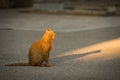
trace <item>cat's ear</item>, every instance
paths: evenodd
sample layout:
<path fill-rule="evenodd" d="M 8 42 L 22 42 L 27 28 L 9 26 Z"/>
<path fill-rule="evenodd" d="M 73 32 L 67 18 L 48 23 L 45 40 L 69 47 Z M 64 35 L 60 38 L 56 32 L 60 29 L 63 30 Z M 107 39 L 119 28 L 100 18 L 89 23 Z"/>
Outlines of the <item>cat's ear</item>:
<path fill-rule="evenodd" d="M 50 31 L 50 28 L 48 28 L 44 30 L 46 31 L 44 32 L 49 31 Z"/>
<path fill-rule="evenodd" d="M 46 30 L 50 31 L 53 29 L 49 28 Z"/>

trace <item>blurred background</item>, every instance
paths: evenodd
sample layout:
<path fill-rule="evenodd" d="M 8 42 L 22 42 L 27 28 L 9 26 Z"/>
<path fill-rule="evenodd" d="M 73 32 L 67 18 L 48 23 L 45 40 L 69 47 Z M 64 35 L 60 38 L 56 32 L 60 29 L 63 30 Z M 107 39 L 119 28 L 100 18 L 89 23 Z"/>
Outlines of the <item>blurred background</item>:
<path fill-rule="evenodd" d="M 120 1 L 118 0 L 0 0 L 0 9 L 18 8 L 32 8 L 32 10 L 37 11 L 35 10 L 39 11 L 37 10 L 44 12 L 55 13 L 59 13 L 60 15 L 60 13 L 64 14 L 62 13 L 76 14 L 80 14 L 84 15 L 82 14 L 93 15 L 120 15 Z"/>

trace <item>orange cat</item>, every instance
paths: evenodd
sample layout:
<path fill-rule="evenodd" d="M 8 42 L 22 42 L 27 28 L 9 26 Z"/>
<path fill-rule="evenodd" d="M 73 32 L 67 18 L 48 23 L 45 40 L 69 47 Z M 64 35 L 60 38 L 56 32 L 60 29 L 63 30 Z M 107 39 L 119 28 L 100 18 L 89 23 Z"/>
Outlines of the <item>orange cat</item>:
<path fill-rule="evenodd" d="M 51 65 L 49 63 L 49 54 L 52 48 L 53 44 L 52 43 L 52 39 L 55 39 L 56 35 L 51 29 L 46 29 L 43 34 L 42 38 L 38 41 L 32 44 L 29 49 L 29 56 L 28 54 L 29 59 L 29 63 L 21 63 L 9 64 L 5 66 L 43 66 L 50 67 Z"/>

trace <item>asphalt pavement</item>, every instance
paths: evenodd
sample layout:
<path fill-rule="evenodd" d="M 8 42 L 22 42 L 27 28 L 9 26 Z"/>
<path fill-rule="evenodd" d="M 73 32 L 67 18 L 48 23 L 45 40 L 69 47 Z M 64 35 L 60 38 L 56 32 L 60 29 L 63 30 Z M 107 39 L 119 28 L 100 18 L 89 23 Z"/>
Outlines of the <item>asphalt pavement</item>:
<path fill-rule="evenodd" d="M 8 10 L 6 11 L 2 10 L 0 14 L 1 18 L 0 21 L 0 80 L 119 80 L 120 78 L 120 49 L 119 51 L 120 45 L 120 25 L 119 21 L 120 17 L 103 17 L 81 16 L 77 16 L 55 15 L 33 14 L 23 13 L 19 13 L 15 10 Z M 50 54 L 50 63 L 53 67 L 39 67 L 25 66 L 9 67 L 3 66 L 6 64 L 24 62 L 28 62 L 28 50 L 30 45 L 35 41 L 40 39 L 44 29 L 51 26 L 49 25 L 54 25 L 50 27 L 56 30 L 55 31 L 57 35 L 56 39 L 53 41 L 54 45 L 54 46 Z M 42 17 L 41 23 L 38 22 L 39 18 L 38 17 Z M 5 12 L 10 12 L 10 14 L 9 14 Z M 11 16 L 9 15 L 11 14 L 13 15 Z M 89 20 L 92 19 L 93 21 Z M 52 21 L 49 20 L 52 19 Z"/>

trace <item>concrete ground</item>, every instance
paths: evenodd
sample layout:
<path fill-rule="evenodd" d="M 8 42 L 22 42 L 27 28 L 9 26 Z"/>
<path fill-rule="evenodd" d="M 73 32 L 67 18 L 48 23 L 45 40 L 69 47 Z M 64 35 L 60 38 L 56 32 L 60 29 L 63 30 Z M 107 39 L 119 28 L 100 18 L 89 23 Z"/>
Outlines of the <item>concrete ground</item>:
<path fill-rule="evenodd" d="M 0 10 L 0 64 L 0 80 L 54 80 L 119 80 L 120 78 L 120 45 L 120 17 L 116 16 L 111 17 L 83 16 L 58 15 L 39 14 L 23 13 L 19 13 L 19 10 Z M 39 40 L 42 34 L 43 30 L 48 27 L 50 27 L 55 30 L 55 31 L 57 35 L 56 39 L 53 41 L 54 45 L 54 47 L 50 55 L 50 62 L 52 65 L 52 67 L 37 67 L 27 66 L 9 67 L 3 66 L 6 64 L 23 62 L 27 62 L 28 60 L 28 49 L 31 44 L 32 43 L 37 40 Z"/>

